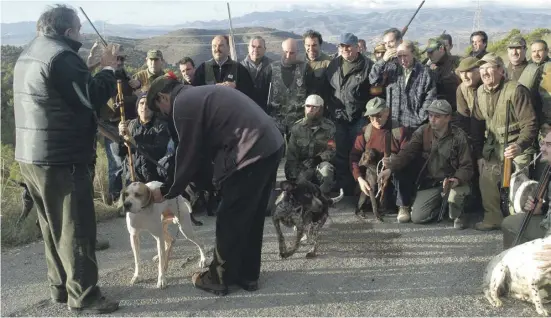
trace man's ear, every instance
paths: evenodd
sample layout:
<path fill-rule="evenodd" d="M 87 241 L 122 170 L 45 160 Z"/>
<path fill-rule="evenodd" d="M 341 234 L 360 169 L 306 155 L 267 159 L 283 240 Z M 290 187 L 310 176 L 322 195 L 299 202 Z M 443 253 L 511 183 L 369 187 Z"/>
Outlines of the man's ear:
<path fill-rule="evenodd" d="M 294 181 L 290 181 L 286 180 L 287 181 L 282 181 L 280 184 L 280 189 L 281 187 L 282 191 L 291 191 L 295 189 L 296 187 L 296 183 Z"/>

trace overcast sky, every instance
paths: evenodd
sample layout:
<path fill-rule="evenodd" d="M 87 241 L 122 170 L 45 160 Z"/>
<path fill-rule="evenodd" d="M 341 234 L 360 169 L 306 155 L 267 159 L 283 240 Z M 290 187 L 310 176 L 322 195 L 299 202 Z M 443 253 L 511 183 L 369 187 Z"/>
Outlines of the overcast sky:
<path fill-rule="evenodd" d="M 82 7 L 91 20 L 104 20 L 108 23 L 119 24 L 128 23 L 144 25 L 170 25 L 199 20 L 218 20 L 227 18 L 226 1 L 141 1 L 131 0 L 109 1 L 100 0 L 94 1 L 7 1 L 1 0 L 1 22 L 5 23 L 25 21 L 36 21 L 44 9 L 49 5 L 60 3 L 68 4 L 76 8 Z M 324 12 L 352 8 L 366 10 L 373 8 L 389 9 L 408 8 L 416 8 L 421 0 L 350 0 L 346 1 L 324 0 L 277 1 L 271 0 L 242 1 L 229 0 L 232 18 L 256 11 L 266 11 L 299 9 L 320 11 Z M 521 5 L 526 8 L 548 8 L 551 0 L 481 0 L 482 5 Z M 426 0 L 424 7 L 446 7 L 451 6 L 476 7 L 477 0 Z"/>

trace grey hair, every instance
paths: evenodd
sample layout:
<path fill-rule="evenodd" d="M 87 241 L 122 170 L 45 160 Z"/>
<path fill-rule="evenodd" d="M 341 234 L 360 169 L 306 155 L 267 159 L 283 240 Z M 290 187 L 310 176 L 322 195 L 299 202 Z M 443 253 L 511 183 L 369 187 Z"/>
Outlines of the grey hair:
<path fill-rule="evenodd" d="M 260 36 L 255 36 L 251 38 L 249 42 L 249 46 L 252 42 L 252 41 L 256 40 L 261 41 L 263 46 L 265 47 L 263 48 L 266 48 L 266 44 L 264 38 L 263 38 Z"/>
<path fill-rule="evenodd" d="M 64 35 L 67 30 L 75 27 L 75 17 L 78 17 L 76 10 L 66 5 L 57 4 L 53 7 L 42 13 L 37 22 L 36 28 L 38 33 L 44 35 Z"/>
<path fill-rule="evenodd" d="M 416 48 L 414 42 L 410 40 L 404 40 L 402 43 L 403 47 L 404 46 L 413 53 L 415 54 L 416 52 Z"/>

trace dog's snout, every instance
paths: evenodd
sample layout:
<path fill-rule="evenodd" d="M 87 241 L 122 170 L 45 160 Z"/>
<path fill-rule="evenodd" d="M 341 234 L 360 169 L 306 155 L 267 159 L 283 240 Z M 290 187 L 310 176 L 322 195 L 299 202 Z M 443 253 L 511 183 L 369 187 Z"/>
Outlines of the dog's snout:
<path fill-rule="evenodd" d="M 132 204 L 132 203 L 127 201 L 125 202 L 124 202 L 123 206 L 125 210 L 129 210 L 131 208 Z"/>

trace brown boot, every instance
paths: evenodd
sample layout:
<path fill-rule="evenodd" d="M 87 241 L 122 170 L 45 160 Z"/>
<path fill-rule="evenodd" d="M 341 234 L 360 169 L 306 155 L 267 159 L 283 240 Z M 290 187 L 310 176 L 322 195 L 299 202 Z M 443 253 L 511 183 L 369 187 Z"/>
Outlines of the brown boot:
<path fill-rule="evenodd" d="M 97 240 L 96 238 L 95 250 L 98 251 L 104 250 L 110 247 L 109 241 L 105 240 Z"/>
<path fill-rule="evenodd" d="M 228 287 L 226 285 L 220 284 L 216 278 L 212 275 L 210 271 L 206 271 L 204 272 L 197 272 L 192 275 L 192 282 L 195 287 L 200 289 L 214 294 L 219 296 L 223 296 L 227 295 L 228 291 Z"/>
<path fill-rule="evenodd" d="M 482 221 L 475 224 L 475 229 L 481 231 L 487 231 L 498 230 L 500 229 L 500 225 L 484 223 L 486 222 Z"/>
<path fill-rule="evenodd" d="M 69 311 L 82 313 L 93 314 L 97 315 L 100 314 L 106 314 L 111 313 L 119 309 L 119 301 L 112 301 L 108 300 L 103 296 L 86 306 L 82 307 L 74 307 L 68 306 Z"/>

